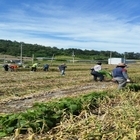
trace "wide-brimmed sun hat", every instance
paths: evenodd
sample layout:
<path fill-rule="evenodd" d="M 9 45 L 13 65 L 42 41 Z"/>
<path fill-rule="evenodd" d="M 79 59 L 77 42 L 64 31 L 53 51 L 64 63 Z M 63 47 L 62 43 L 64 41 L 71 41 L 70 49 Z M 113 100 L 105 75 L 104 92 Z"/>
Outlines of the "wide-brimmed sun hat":
<path fill-rule="evenodd" d="M 116 65 L 118 66 L 122 66 L 123 67 L 128 66 L 124 63 L 120 63 Z"/>

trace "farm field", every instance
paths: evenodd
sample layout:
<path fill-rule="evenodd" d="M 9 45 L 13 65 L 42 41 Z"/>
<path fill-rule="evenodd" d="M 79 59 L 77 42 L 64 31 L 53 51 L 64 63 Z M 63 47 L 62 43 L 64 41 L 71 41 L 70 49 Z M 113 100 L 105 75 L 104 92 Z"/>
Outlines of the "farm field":
<path fill-rule="evenodd" d="M 35 103 L 46 103 L 52 101 L 56 101 L 60 99 L 68 97 L 74 99 L 94 92 L 100 95 L 103 92 L 107 93 L 103 100 L 99 98 L 100 107 L 96 108 L 96 113 L 88 110 L 82 110 L 78 116 L 65 116 L 60 124 L 53 129 L 52 128 L 49 132 L 37 134 L 33 132 L 28 133 L 25 135 L 18 135 L 15 140 L 22 139 L 26 139 L 32 136 L 32 139 L 49 140 L 91 140 L 89 139 L 101 140 L 99 139 L 106 140 L 123 139 L 138 140 L 140 137 L 140 131 L 139 127 L 140 119 L 139 112 L 140 104 L 140 94 L 139 90 L 140 78 L 139 66 L 135 64 L 129 65 L 128 69 L 128 73 L 130 77 L 134 83 L 129 83 L 126 88 L 126 90 L 118 92 L 116 89 L 118 85 L 114 83 L 107 79 L 103 82 L 94 82 L 91 74 L 90 76 L 90 69 L 94 64 L 67 64 L 66 74 L 65 76 L 61 76 L 57 68 L 57 65 L 51 66 L 49 71 L 45 72 L 40 69 L 36 72 L 32 72 L 29 70 L 24 71 L 20 70 L 16 72 L 5 72 L 1 68 L 0 75 L 0 113 L 2 116 L 7 114 L 16 113 L 26 112 L 27 109 L 32 109 Z M 105 65 L 105 63 L 102 67 L 110 72 L 115 66 L 111 65 Z M 2 139 L 10 140 L 10 137 L 6 137 Z M 14 133 L 11 137 L 15 136 Z"/>
<path fill-rule="evenodd" d="M 59 71 L 58 70 L 57 66 L 52 66 L 48 72 L 45 72 L 39 68 L 37 72 L 31 72 L 30 69 L 23 71 L 19 70 L 18 72 L 5 72 L 2 68 L 0 75 L 0 83 L 1 81 L 0 90 L 0 102 L 1 104 L 0 113 L 9 113 L 17 111 L 21 111 L 25 108 L 31 107 L 34 102 L 40 101 L 40 102 L 48 100 L 52 98 L 59 98 L 62 96 L 67 96 L 74 95 L 78 93 L 83 93 L 95 90 L 100 90 L 104 89 L 104 88 L 112 85 L 113 87 L 113 82 L 101 83 L 96 83 L 92 80 L 93 78 L 91 74 L 90 76 L 90 69 L 93 65 L 69 65 L 66 71 L 66 75 L 65 76 L 61 76 Z M 99 85 L 100 87 L 97 86 Z"/>

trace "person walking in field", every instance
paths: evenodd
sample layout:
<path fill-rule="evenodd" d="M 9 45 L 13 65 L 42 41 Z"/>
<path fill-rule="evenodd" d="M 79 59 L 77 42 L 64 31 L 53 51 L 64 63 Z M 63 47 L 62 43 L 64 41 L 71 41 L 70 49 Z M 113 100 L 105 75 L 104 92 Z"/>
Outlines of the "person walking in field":
<path fill-rule="evenodd" d="M 64 63 L 58 67 L 61 74 L 63 77 L 65 75 L 65 71 L 67 67 L 65 63 Z"/>
<path fill-rule="evenodd" d="M 128 81 L 129 83 L 130 81 L 130 80 L 128 76 L 127 71 L 125 68 L 127 65 L 124 63 L 119 63 L 116 67 L 116 68 L 112 70 L 112 74 L 113 78 L 112 80 L 117 82 L 118 84 L 118 88 L 119 90 L 125 87 Z"/>

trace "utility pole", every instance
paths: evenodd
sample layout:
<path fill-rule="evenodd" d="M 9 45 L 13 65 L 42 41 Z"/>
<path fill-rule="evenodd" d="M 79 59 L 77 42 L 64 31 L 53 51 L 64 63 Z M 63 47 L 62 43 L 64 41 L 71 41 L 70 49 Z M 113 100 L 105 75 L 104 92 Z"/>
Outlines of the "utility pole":
<path fill-rule="evenodd" d="M 51 66 L 54 58 L 54 53 L 51 60 Z"/>
<path fill-rule="evenodd" d="M 34 62 L 34 54 L 32 54 L 32 65 Z"/>
<path fill-rule="evenodd" d="M 111 50 L 110 53 L 110 63 L 111 65 L 112 54 Z"/>
<path fill-rule="evenodd" d="M 123 63 L 127 62 L 126 61 L 126 55 L 124 51 L 124 58 Z"/>
<path fill-rule="evenodd" d="M 75 55 L 73 50 L 72 54 L 73 60 L 73 64 L 75 60 L 74 59 Z"/>
<path fill-rule="evenodd" d="M 5 54 L 4 57 L 4 65 L 6 61 L 5 60 Z"/>
<path fill-rule="evenodd" d="M 21 44 L 21 48 L 20 46 L 21 51 L 20 56 L 20 62 L 22 66 L 22 42 Z"/>

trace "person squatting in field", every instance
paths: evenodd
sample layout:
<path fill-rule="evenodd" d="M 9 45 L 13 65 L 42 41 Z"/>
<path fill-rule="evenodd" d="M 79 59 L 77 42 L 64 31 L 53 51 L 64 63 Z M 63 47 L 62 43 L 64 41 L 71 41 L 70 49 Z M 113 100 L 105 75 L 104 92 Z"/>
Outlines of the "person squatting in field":
<path fill-rule="evenodd" d="M 31 71 L 36 72 L 38 64 L 39 63 L 34 63 L 31 68 Z"/>
<path fill-rule="evenodd" d="M 128 66 L 124 63 L 120 63 L 116 66 L 117 67 L 113 69 L 112 72 L 113 79 L 112 80 L 117 82 L 118 84 L 118 88 L 119 90 L 125 87 L 128 81 L 129 83 L 130 81 L 130 80 L 128 76 L 127 71 L 125 67 Z"/>
<path fill-rule="evenodd" d="M 97 62 L 97 64 L 93 67 L 91 69 L 91 75 L 93 75 L 94 82 L 95 80 L 96 82 L 98 77 L 99 79 L 99 81 L 103 81 L 104 79 L 104 77 L 106 77 L 110 79 L 112 78 L 112 77 L 111 73 L 108 72 L 104 70 L 103 71 L 101 65 L 103 64 L 101 62 Z"/>
<path fill-rule="evenodd" d="M 67 67 L 65 63 L 64 63 L 58 67 L 61 74 L 63 77 L 65 75 L 65 71 Z"/>
<path fill-rule="evenodd" d="M 8 64 L 4 64 L 3 67 L 5 71 L 8 71 L 9 69 L 9 65 Z"/>
<path fill-rule="evenodd" d="M 43 71 L 48 71 L 49 67 L 48 63 L 47 65 L 46 63 L 43 67 Z"/>
<path fill-rule="evenodd" d="M 17 64 L 13 63 L 9 65 L 10 70 L 11 72 L 16 71 L 17 71 L 18 67 Z"/>
<path fill-rule="evenodd" d="M 104 79 L 104 77 L 102 73 L 99 72 L 102 70 L 101 64 L 102 66 L 102 63 L 101 62 L 97 62 L 95 66 L 91 68 L 91 73 L 93 76 L 94 81 L 97 81 L 97 78 L 99 78 L 99 81 L 103 81 Z"/>

